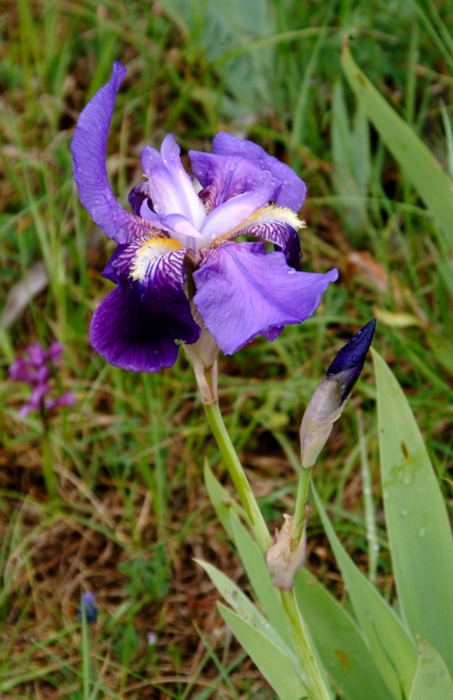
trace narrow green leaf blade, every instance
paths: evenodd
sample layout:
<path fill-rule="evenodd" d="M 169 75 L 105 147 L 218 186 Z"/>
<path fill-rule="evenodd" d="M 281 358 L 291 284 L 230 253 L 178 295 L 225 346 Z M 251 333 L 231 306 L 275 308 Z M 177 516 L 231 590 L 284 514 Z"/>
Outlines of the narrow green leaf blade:
<path fill-rule="evenodd" d="M 217 604 L 220 614 L 254 662 L 263 675 L 275 691 L 281 700 L 301 700 L 308 697 L 306 686 L 300 678 L 295 668 L 285 654 L 256 628 L 220 603 Z"/>
<path fill-rule="evenodd" d="M 453 250 L 453 184 L 436 159 L 425 145 L 369 81 L 354 61 L 346 43 L 342 53 L 342 66 L 347 79 L 357 98 L 387 147 L 400 165 L 406 177 L 414 186 L 434 216 L 445 238 L 446 245 Z"/>
<path fill-rule="evenodd" d="M 295 587 L 296 599 L 304 620 L 308 626 L 312 638 L 319 653 L 322 663 L 330 675 L 335 685 L 348 700 L 363 700 L 366 688 L 366 700 L 391 700 L 393 696 L 378 671 L 363 636 L 355 623 L 338 602 L 307 570 L 303 569 L 296 578 Z"/>
<path fill-rule="evenodd" d="M 434 700 L 453 700 L 453 682 L 441 657 L 434 647 L 421 637 L 419 637 L 419 654 L 417 670 L 413 686 L 408 700 L 427 700 L 432 698 Z"/>
<path fill-rule="evenodd" d="M 366 639 L 373 659 L 381 675 L 392 694 L 398 700 L 402 699 L 401 688 L 407 698 L 415 673 L 417 660 L 414 642 L 400 620 L 374 587 L 359 570 L 342 546 L 334 531 L 323 505 L 315 489 L 313 488 L 314 498 L 326 533 L 347 587 L 349 596 L 362 632 Z"/>
<path fill-rule="evenodd" d="M 240 617 L 250 623 L 266 637 L 277 647 L 291 660 L 295 668 L 298 668 L 301 676 L 303 676 L 294 654 L 277 633 L 258 610 L 251 600 L 242 592 L 236 584 L 214 566 L 200 560 L 196 560 L 199 565 L 204 569 L 224 599 Z"/>
<path fill-rule="evenodd" d="M 281 598 L 272 582 L 264 557 L 259 547 L 255 543 L 244 527 L 235 516 L 231 516 L 231 521 L 234 538 L 243 565 L 256 597 L 272 627 L 276 630 L 281 638 L 285 641 L 289 648 L 292 648 L 292 642 L 286 626 L 281 603 Z"/>
<path fill-rule="evenodd" d="M 403 614 L 412 632 L 420 635 L 435 647 L 444 660 L 451 673 L 453 672 L 453 538 L 443 498 L 423 440 L 412 412 L 401 388 L 393 374 L 382 358 L 373 350 L 377 391 L 380 459 L 387 527 L 398 597 Z"/>

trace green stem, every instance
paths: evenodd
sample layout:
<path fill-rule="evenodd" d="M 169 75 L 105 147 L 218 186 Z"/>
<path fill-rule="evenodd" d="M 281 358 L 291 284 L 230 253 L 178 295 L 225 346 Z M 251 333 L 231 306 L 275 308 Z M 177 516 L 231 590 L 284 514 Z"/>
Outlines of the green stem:
<path fill-rule="evenodd" d="M 54 500 L 58 498 L 58 490 L 56 477 L 53 468 L 53 459 L 51 441 L 50 435 L 47 423 L 45 420 L 43 424 L 42 461 L 43 459 L 43 471 L 44 479 L 49 500 Z"/>
<path fill-rule="evenodd" d="M 284 590 L 280 589 L 282 603 L 289 632 L 293 641 L 295 650 L 305 675 L 311 700 L 331 700 L 330 694 L 324 681 L 323 676 L 311 647 L 300 612 L 297 606 L 293 589 L 289 590 Z"/>
<path fill-rule="evenodd" d="M 303 468 L 302 466 L 300 473 L 294 516 L 294 523 L 293 540 L 299 542 L 306 517 L 305 510 L 305 506 L 307 502 L 309 485 L 312 471 L 312 468 Z"/>
<path fill-rule="evenodd" d="M 272 541 L 265 522 L 243 469 L 227 431 L 220 410 L 218 402 L 210 404 L 203 404 L 204 409 L 210 426 L 235 487 L 246 512 L 257 541 L 264 554 L 272 543 Z"/>

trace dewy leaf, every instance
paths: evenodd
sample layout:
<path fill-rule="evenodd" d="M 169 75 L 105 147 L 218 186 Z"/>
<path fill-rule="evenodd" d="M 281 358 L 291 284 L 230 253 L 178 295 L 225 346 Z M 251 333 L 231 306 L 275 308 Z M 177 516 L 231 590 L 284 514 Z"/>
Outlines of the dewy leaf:
<path fill-rule="evenodd" d="M 366 700 L 391 700 L 393 696 L 378 671 L 363 636 L 355 623 L 337 601 L 307 570 L 302 569 L 296 577 L 295 586 L 295 595 L 304 620 L 308 626 L 312 638 L 318 651 L 323 665 L 329 673 L 335 685 L 348 700 L 363 700 L 366 688 Z"/>
<path fill-rule="evenodd" d="M 434 216 L 444 236 L 449 249 L 453 251 L 453 183 L 430 151 L 410 127 L 403 120 L 369 81 L 355 63 L 345 42 L 342 53 L 342 66 L 347 79 L 357 98 L 385 144 L 398 162 L 407 178 L 414 186 Z"/>
<path fill-rule="evenodd" d="M 421 637 L 419 637 L 419 654 L 417 670 L 413 686 L 408 700 L 453 700 L 453 682 L 442 659 L 434 647 Z"/>
<path fill-rule="evenodd" d="M 404 618 L 412 632 L 420 635 L 436 648 L 453 674 L 453 538 L 444 501 L 424 443 L 413 415 L 402 390 L 393 374 L 381 357 L 374 350 L 373 357 L 375 367 L 377 392 L 380 458 L 386 521 L 398 598 Z"/>
<path fill-rule="evenodd" d="M 359 570 L 344 549 L 336 535 L 321 501 L 315 489 L 313 488 L 314 498 L 326 533 L 345 582 L 352 605 L 361 629 L 368 644 L 371 655 L 379 671 L 395 699 L 401 700 L 403 689 L 404 697 L 408 697 L 415 673 L 417 663 L 415 645 L 403 624 L 374 587 Z"/>
<path fill-rule="evenodd" d="M 232 631 L 281 700 L 301 700 L 308 697 L 307 689 L 285 653 L 253 626 L 220 603 L 218 603 L 219 612 Z"/>
<path fill-rule="evenodd" d="M 272 582 L 266 562 L 261 550 L 235 516 L 231 515 L 231 522 L 234 538 L 243 565 L 256 597 L 271 625 L 291 649 L 292 643 L 286 626 L 281 603 L 281 598 Z"/>

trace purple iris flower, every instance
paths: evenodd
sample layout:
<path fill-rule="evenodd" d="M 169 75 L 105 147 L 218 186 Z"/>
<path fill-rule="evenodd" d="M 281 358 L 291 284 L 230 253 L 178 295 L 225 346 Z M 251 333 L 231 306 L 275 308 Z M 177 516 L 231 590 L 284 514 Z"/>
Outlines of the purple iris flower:
<path fill-rule="evenodd" d="M 23 418 L 32 411 L 36 411 L 44 415 L 55 408 L 63 406 L 73 406 L 76 400 L 72 392 L 66 392 L 55 398 L 45 398 L 53 390 L 49 382 L 53 373 L 52 366 L 58 368 L 62 351 L 61 343 L 53 342 L 46 351 L 39 342 L 29 345 L 23 357 L 17 357 L 9 368 L 10 379 L 28 384 L 32 390 L 28 400 L 20 409 L 19 414 Z"/>
<path fill-rule="evenodd" d="M 99 90 L 80 115 L 71 146 L 75 177 L 81 201 L 94 220 L 118 245 L 103 274 L 117 285 L 96 309 L 90 328 L 91 345 L 110 363 L 129 370 L 154 372 L 175 364 L 179 343 L 194 344 L 202 332 L 191 313 L 190 303 L 192 299 L 206 327 L 225 354 L 233 353 L 261 333 L 273 341 L 287 324 L 300 323 L 314 313 L 328 284 L 338 278 L 337 269 L 323 274 L 301 272 L 299 266 L 301 254 L 297 230 L 303 226 L 296 214 L 305 200 L 306 186 L 292 170 L 256 145 L 221 132 L 214 139 L 211 153 L 189 151 L 195 181 L 182 167 L 179 148 L 172 134 L 165 136 L 160 152 L 148 146 L 140 153 L 145 180 L 129 193 L 132 212 L 125 211 L 116 200 L 108 180 L 105 164 L 107 138 L 117 92 L 127 70 L 116 61 L 109 83 Z M 238 237 L 246 235 L 258 238 L 256 242 L 234 242 Z M 273 242 L 274 252 L 266 252 L 263 241 Z"/>

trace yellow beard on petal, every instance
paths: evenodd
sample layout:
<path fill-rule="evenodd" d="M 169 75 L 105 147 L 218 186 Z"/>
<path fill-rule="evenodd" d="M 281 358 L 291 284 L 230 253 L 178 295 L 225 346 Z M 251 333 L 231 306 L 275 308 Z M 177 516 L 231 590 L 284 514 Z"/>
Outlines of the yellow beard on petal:
<path fill-rule="evenodd" d="M 177 250 L 182 248 L 181 244 L 171 239 L 164 238 L 150 238 L 144 242 L 135 254 L 129 275 L 134 281 L 138 280 L 143 282 L 145 278 L 150 265 L 156 258 Z"/>
<path fill-rule="evenodd" d="M 285 224 L 296 230 L 306 228 L 305 222 L 299 219 L 296 213 L 288 207 L 281 207 L 274 204 L 270 204 L 259 209 L 249 216 L 233 229 L 227 233 L 213 240 L 210 247 L 217 247 L 227 240 L 233 238 L 244 229 L 250 227 L 262 224 L 270 224 L 275 223 Z"/>

